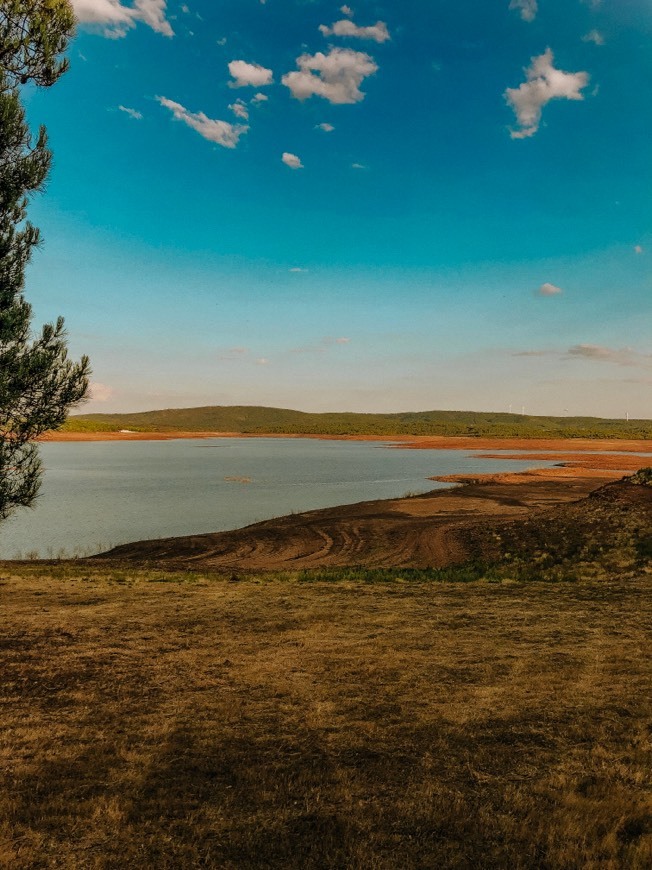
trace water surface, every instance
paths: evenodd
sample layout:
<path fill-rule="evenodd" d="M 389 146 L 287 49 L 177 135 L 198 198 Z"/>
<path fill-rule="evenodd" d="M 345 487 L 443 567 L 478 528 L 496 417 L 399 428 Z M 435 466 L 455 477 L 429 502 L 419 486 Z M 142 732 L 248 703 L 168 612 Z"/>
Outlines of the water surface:
<path fill-rule="evenodd" d="M 42 491 L 34 510 L 23 510 L 0 526 L 0 558 L 53 557 L 91 554 L 130 541 L 232 529 L 289 513 L 373 499 L 400 497 L 408 492 L 419 493 L 446 486 L 427 479 L 430 475 L 518 470 L 532 465 L 531 461 L 484 460 L 464 451 L 387 449 L 377 442 L 323 441 L 311 439 L 228 438 L 151 441 L 45 443 L 40 448 L 46 470 Z"/>

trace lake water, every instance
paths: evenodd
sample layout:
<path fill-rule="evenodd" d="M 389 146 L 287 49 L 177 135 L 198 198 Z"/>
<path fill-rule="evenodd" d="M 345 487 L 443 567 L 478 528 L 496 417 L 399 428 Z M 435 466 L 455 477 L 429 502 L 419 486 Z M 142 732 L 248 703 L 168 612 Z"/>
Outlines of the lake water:
<path fill-rule="evenodd" d="M 42 490 L 35 509 L 21 511 L 0 526 L 0 558 L 83 556 L 131 541 L 232 529 L 279 515 L 365 500 L 398 497 L 408 492 L 421 493 L 446 485 L 426 479 L 431 475 L 519 470 L 532 465 L 531 461 L 484 460 L 463 451 L 385 449 L 380 443 L 292 439 L 239 438 L 42 444 L 41 455 L 46 469 Z"/>

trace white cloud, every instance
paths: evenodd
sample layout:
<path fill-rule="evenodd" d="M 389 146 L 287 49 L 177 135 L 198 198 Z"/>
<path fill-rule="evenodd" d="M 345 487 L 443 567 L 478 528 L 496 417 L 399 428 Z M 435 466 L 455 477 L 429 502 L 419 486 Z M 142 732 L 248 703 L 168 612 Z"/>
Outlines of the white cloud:
<path fill-rule="evenodd" d="M 644 250 L 642 246 L 640 245 L 635 245 L 634 248 L 634 252 L 638 255 L 643 254 Z"/>
<path fill-rule="evenodd" d="M 268 101 L 269 97 L 263 93 L 256 93 L 250 102 L 253 104 L 258 104 L 262 102 Z"/>
<path fill-rule="evenodd" d="M 135 7 L 138 13 L 138 17 L 155 31 L 167 36 L 173 36 L 173 32 L 171 27 L 165 16 L 166 7 L 167 5 L 166 0 L 135 0 Z"/>
<path fill-rule="evenodd" d="M 350 17 L 354 14 L 352 8 L 347 5 L 343 5 L 340 9 L 340 11 L 342 14 Z"/>
<path fill-rule="evenodd" d="M 652 354 L 646 354 L 635 351 L 630 348 L 615 349 L 599 345 L 591 344 L 579 344 L 568 349 L 567 355 L 593 361 L 610 363 L 622 366 L 648 366 L 652 365 Z"/>
<path fill-rule="evenodd" d="M 553 284 L 545 282 L 547 283 L 542 284 L 538 291 L 538 294 L 544 296 L 552 296 L 561 294 L 563 291 L 561 288 Z"/>
<path fill-rule="evenodd" d="M 604 36 L 598 31 L 594 29 L 582 36 L 582 42 L 589 42 L 593 43 L 597 46 L 603 46 L 605 42 Z"/>
<path fill-rule="evenodd" d="M 120 111 L 126 114 L 130 117 L 135 120 L 142 120 L 143 116 L 142 113 L 132 108 L 126 107 L 122 105 L 119 105 L 118 108 Z"/>
<path fill-rule="evenodd" d="M 291 72 L 283 76 L 282 83 L 288 87 L 296 99 L 304 100 L 314 95 L 320 96 L 334 104 L 351 104 L 364 100 L 364 94 L 358 89 L 363 80 L 377 71 L 378 67 L 374 60 L 368 54 L 354 51 L 350 49 L 332 48 L 327 55 L 319 51 L 314 55 L 305 54 L 296 59 L 299 70 Z"/>
<path fill-rule="evenodd" d="M 257 364 L 255 365 L 265 366 L 269 364 L 269 359 L 262 357 L 257 359 L 256 359 L 255 363 Z"/>
<path fill-rule="evenodd" d="M 120 38 L 125 36 L 128 30 L 136 26 L 137 22 L 143 22 L 157 32 L 169 37 L 174 35 L 172 28 L 166 17 L 167 0 L 135 0 L 133 6 L 125 6 L 118 0 L 71 0 L 74 12 L 79 23 L 97 27 L 101 29 L 104 35 L 113 38 Z"/>
<path fill-rule="evenodd" d="M 98 382 L 91 382 L 89 386 L 89 396 L 92 401 L 103 402 L 109 401 L 115 394 L 115 390 L 111 386 Z"/>
<path fill-rule="evenodd" d="M 233 112 L 235 116 L 243 120 L 249 120 L 249 111 L 246 104 L 242 100 L 238 99 L 234 103 L 229 105 L 228 108 Z"/>
<path fill-rule="evenodd" d="M 235 60 L 228 64 L 229 72 L 235 81 L 229 83 L 230 87 L 234 88 L 250 86 L 256 87 L 260 87 L 272 84 L 273 80 L 273 73 L 271 69 L 267 69 L 260 65 L 250 63 L 240 60 Z"/>
<path fill-rule="evenodd" d="M 508 88 L 504 96 L 515 112 L 520 129 L 511 131 L 511 138 L 524 138 L 534 135 L 539 127 L 543 107 L 552 99 L 561 98 L 572 100 L 583 100 L 582 89 L 588 84 L 589 76 L 587 72 L 567 73 L 553 67 L 554 55 L 549 47 L 542 55 L 532 58 L 532 65 L 526 69 L 526 81 L 516 89 Z"/>
<path fill-rule="evenodd" d="M 332 124 L 324 122 L 317 125 L 316 128 L 321 130 L 325 132 L 331 132 L 335 130 L 335 128 Z"/>
<path fill-rule="evenodd" d="M 283 163 L 292 169 L 300 169 L 304 167 L 299 157 L 293 154 L 288 152 L 284 152 L 281 159 Z"/>
<path fill-rule="evenodd" d="M 190 112 L 180 104 L 163 97 L 157 97 L 158 102 L 172 112 L 175 119 L 181 121 L 193 129 L 206 139 L 227 148 L 235 148 L 238 143 L 240 136 L 247 132 L 249 128 L 243 125 L 234 125 L 225 121 L 210 119 L 203 112 L 195 113 Z"/>
<path fill-rule="evenodd" d="M 382 44 L 391 38 L 385 22 L 379 21 L 374 25 L 365 27 L 358 26 L 352 21 L 348 19 L 343 19 L 336 22 L 330 27 L 320 24 L 319 29 L 322 34 L 327 37 L 332 35 L 337 36 L 372 40 Z"/>
<path fill-rule="evenodd" d="M 365 165 L 357 162 L 355 162 L 351 164 L 351 168 L 357 170 L 363 170 L 367 168 Z"/>
<path fill-rule="evenodd" d="M 536 16 L 538 9 L 538 5 L 537 0 L 511 0 L 509 7 L 510 11 L 514 9 L 519 10 L 522 19 L 529 22 L 533 21 Z"/>
<path fill-rule="evenodd" d="M 305 268 L 299 267 L 294 267 L 289 269 L 289 272 L 294 274 L 307 273 L 309 270 Z"/>

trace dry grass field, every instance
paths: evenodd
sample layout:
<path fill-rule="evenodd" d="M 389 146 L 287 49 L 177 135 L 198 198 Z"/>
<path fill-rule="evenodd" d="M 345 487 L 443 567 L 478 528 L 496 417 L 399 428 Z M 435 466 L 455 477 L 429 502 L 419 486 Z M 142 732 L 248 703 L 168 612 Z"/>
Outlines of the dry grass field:
<path fill-rule="evenodd" d="M 398 570 L 387 583 L 305 581 L 309 575 L 233 578 L 208 573 L 179 574 L 96 565 L 5 565 L 0 566 L 3 625 L 1 639 L 0 866 L 8 868 L 374 868 L 647 868 L 652 866 L 652 697 L 651 686 L 652 574 L 648 566 L 614 579 L 554 583 L 406 582 Z"/>

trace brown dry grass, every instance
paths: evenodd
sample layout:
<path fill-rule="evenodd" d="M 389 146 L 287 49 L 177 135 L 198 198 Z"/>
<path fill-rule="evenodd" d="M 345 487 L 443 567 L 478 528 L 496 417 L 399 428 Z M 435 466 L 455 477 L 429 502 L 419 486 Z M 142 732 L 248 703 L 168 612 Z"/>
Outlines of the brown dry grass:
<path fill-rule="evenodd" d="M 15 868 L 408 868 L 646 868 L 652 865 L 650 634 L 652 615 L 649 572 L 627 581 L 563 584 L 383 584 L 268 582 L 87 566 L 5 566 L 0 593 L 3 600 L 0 866 Z"/>

